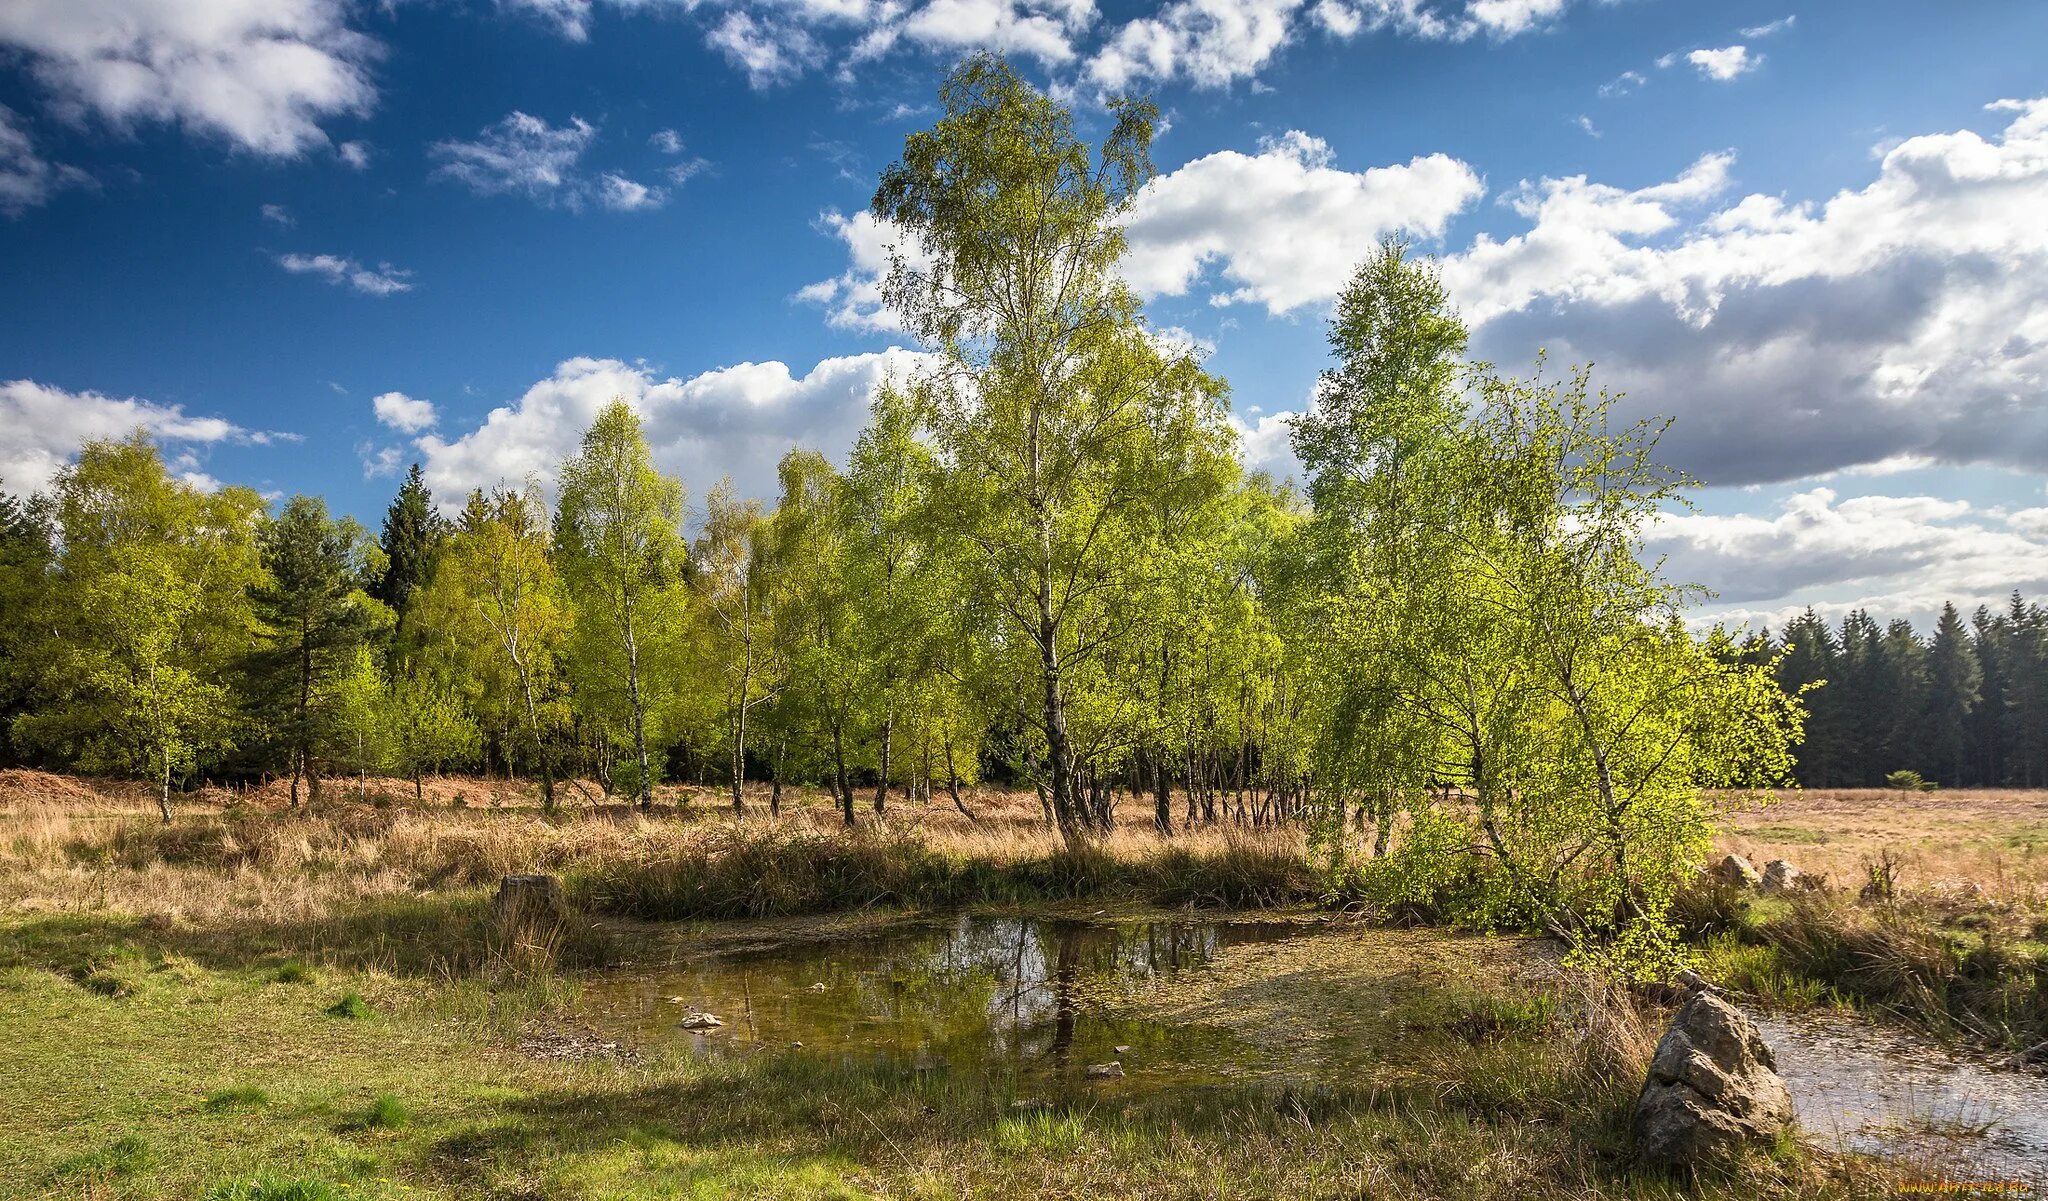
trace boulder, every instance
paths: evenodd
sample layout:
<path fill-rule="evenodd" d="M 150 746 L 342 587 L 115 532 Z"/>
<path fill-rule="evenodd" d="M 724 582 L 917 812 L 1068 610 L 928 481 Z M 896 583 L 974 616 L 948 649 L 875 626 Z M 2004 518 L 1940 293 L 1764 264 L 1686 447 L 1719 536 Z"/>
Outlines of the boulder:
<path fill-rule="evenodd" d="M 1742 856 L 1729 854 L 1708 870 L 1708 874 L 1715 882 L 1729 887 L 1742 888 L 1755 887 L 1762 878 L 1752 863 Z"/>
<path fill-rule="evenodd" d="M 1692 989 L 1656 1048 L 1646 1082 L 1634 1109 L 1633 1126 L 1636 1154 L 1644 1162 L 1670 1166 L 1687 1166 L 1709 1161 L 1743 1145 L 1771 1140 L 1793 1123 L 1794 1113 L 1789 1091 L 1776 1070 L 1774 1057 L 1752 1022 L 1716 990 L 1689 972 L 1680 982 Z"/>
<path fill-rule="evenodd" d="M 493 907 L 493 922 L 500 934 L 515 936 L 527 931 L 552 928 L 572 916 L 559 880 L 551 875 L 505 875 L 502 879 Z"/>
<path fill-rule="evenodd" d="M 1802 874 L 1799 869 L 1784 859 L 1775 859 L 1766 864 L 1762 874 L 1759 886 L 1760 891 L 1767 894 L 1776 894 L 1789 891 L 1796 886 Z"/>
<path fill-rule="evenodd" d="M 1111 1078 L 1121 1078 L 1126 1074 L 1120 1062 L 1112 1061 L 1104 1064 L 1087 1065 L 1084 1069 L 1085 1077 L 1098 1079 Z"/>
<path fill-rule="evenodd" d="M 706 1031 L 722 1027 L 724 1023 L 722 1019 L 712 1014 L 699 1011 L 692 1011 L 679 1021 L 680 1028 L 687 1031 Z"/>

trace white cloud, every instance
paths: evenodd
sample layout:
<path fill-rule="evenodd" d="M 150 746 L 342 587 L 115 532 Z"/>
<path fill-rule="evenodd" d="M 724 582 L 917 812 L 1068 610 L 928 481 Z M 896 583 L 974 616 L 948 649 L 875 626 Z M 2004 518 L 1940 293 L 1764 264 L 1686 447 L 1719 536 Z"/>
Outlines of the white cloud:
<path fill-rule="evenodd" d="M 597 180 L 597 195 L 602 206 L 612 211 L 631 212 L 660 208 L 668 200 L 666 189 L 645 185 L 614 172 L 605 172 Z"/>
<path fill-rule="evenodd" d="M 644 184 L 613 170 L 590 175 L 582 169 L 582 159 L 598 138 L 598 126 L 572 114 L 567 124 L 559 127 L 517 109 L 468 141 L 447 140 L 433 144 L 429 154 L 441 163 L 434 174 L 463 183 L 479 195 L 521 195 L 545 207 L 559 206 L 575 211 L 592 202 L 610 211 L 629 212 L 658 208 L 669 199 L 666 189 Z M 677 177 L 672 167 L 670 176 L 679 183 L 687 174 Z"/>
<path fill-rule="evenodd" d="M 297 224 L 285 207 L 277 204 L 263 204 L 260 210 L 263 220 L 288 228 Z"/>
<path fill-rule="evenodd" d="M 1175 0 L 1153 16 L 1137 18 L 1119 27 L 1087 64 L 1087 81 L 1106 91 L 1126 91 L 1147 83 L 1185 79 L 1197 87 L 1214 88 L 1255 76 L 1292 39 L 1292 19 L 1302 0 Z"/>
<path fill-rule="evenodd" d="M 1738 44 L 1721 48 L 1693 50 L 1685 56 L 1686 60 L 1699 70 L 1702 76 L 1715 81 L 1726 82 L 1752 71 L 1762 64 L 1762 56 L 1751 53 L 1745 45 Z"/>
<path fill-rule="evenodd" d="M 376 97 L 368 67 L 380 54 L 377 42 L 347 27 L 350 5 L 341 0 L 9 0 L 0 6 L 0 43 L 19 52 L 58 110 L 77 118 L 94 116 L 121 127 L 143 120 L 182 124 L 190 130 L 223 137 L 238 148 L 267 156 L 292 157 L 329 142 L 319 122 L 339 115 L 367 113 Z"/>
<path fill-rule="evenodd" d="M 1769 37 L 1788 30 L 1796 24 L 1796 14 L 1787 16 L 1761 25 L 1744 28 L 1740 32 L 1743 37 L 1753 40 Z"/>
<path fill-rule="evenodd" d="M 405 434 L 417 434 L 436 426 L 438 419 L 437 408 L 429 401 L 411 397 L 401 392 L 391 391 L 374 397 L 372 403 L 374 415 L 379 423 Z"/>
<path fill-rule="evenodd" d="M 473 141 L 446 140 L 433 145 L 429 153 L 441 163 L 436 174 L 462 182 L 481 195 L 518 193 L 543 204 L 563 203 L 573 207 L 581 203 L 583 183 L 575 168 L 597 134 L 596 126 L 572 115 L 567 125 L 555 128 L 540 118 L 516 110 L 482 131 Z"/>
<path fill-rule="evenodd" d="M 1312 29 L 1343 41 L 1371 31 L 1435 40 L 1508 39 L 1552 26 L 1575 0 L 1171 0 L 1116 22 L 1105 22 L 1096 0 L 718 0 L 606 0 L 619 11 L 716 9 L 704 39 L 759 89 L 773 87 L 835 62 L 840 78 L 850 80 L 857 66 L 912 49 L 952 59 L 971 50 L 992 50 L 1074 72 L 1056 84 L 1057 91 L 1106 93 L 1176 80 L 1211 89 L 1247 80 L 1258 91 L 1258 73 Z M 498 0 L 501 7 L 527 12 L 571 40 L 586 41 L 599 0 Z"/>
<path fill-rule="evenodd" d="M 761 90 L 791 80 L 817 64 L 824 56 L 823 48 L 807 28 L 792 21 L 772 17 L 758 18 L 744 9 L 733 9 L 708 33 L 707 42 L 747 76 L 750 86 Z"/>
<path fill-rule="evenodd" d="M 362 461 L 364 479 L 371 479 L 394 475 L 403 461 L 403 449 L 395 446 L 376 447 L 368 442 L 357 446 L 357 451 Z"/>
<path fill-rule="evenodd" d="M 498 0 L 499 6 L 506 9 L 525 12 L 543 21 L 569 40 L 580 42 L 587 40 L 593 0 Z"/>
<path fill-rule="evenodd" d="M 676 130 L 665 128 L 650 136 L 649 144 L 662 153 L 672 155 L 681 154 L 684 148 L 684 142 Z"/>
<path fill-rule="evenodd" d="M 1647 77 L 1635 70 L 1627 70 L 1598 88 L 1598 95 L 1603 99 L 1611 99 L 1629 94 L 1647 84 Z"/>
<path fill-rule="evenodd" d="M 1978 604 L 1998 605 L 2015 586 L 2032 593 L 2048 587 L 2048 529 L 2031 517 L 2040 509 L 2005 515 L 1960 501 L 1923 496 L 1865 496 L 1845 498 L 1822 486 L 1789 496 L 1771 514 L 1663 514 L 1648 538 L 1650 551 L 1668 556 L 1669 577 L 1708 585 L 1719 594 L 1702 616 L 1779 627 L 1811 603 L 1824 615 L 1836 618 L 1856 607 L 1887 615 L 1925 618 L 1951 600 L 1966 610 Z"/>
<path fill-rule="evenodd" d="M 397 268 L 388 263 L 381 263 L 374 269 L 363 265 L 354 259 L 330 254 L 314 254 L 289 253 L 278 257 L 278 264 L 289 273 L 315 275 L 335 284 L 345 284 L 360 293 L 380 297 L 410 291 L 413 286 L 409 281 L 412 271 Z"/>
<path fill-rule="evenodd" d="M 1602 132 L 1587 115 L 1582 114 L 1573 119 L 1573 124 L 1589 136 L 1597 139 L 1602 136 Z"/>
<path fill-rule="evenodd" d="M 1558 361 L 1597 361 L 1603 381 L 1628 392 L 1627 411 L 1678 414 L 1666 448 L 1675 460 L 1715 484 L 1792 479 L 1910 455 L 1945 463 L 1994 463 L 2039 471 L 2048 463 L 2048 229 L 2048 100 L 1993 104 L 2006 128 L 1988 137 L 1965 131 L 1908 138 L 1884 151 L 1875 180 L 1816 205 L 1764 195 L 1727 198 L 1732 155 L 1707 155 L 1677 180 L 1631 191 L 1572 177 L 1522 186 L 1510 198 L 1530 228 L 1500 241 L 1484 235 L 1444 262 L 1445 280 L 1476 331 L 1475 349 L 1495 362 L 1520 363 L 1544 345 Z"/>
<path fill-rule="evenodd" d="M 551 377 L 537 382 L 512 404 L 493 410 L 476 429 L 447 441 L 431 434 L 417 439 L 425 476 L 443 508 L 457 508 L 470 489 L 535 479 L 551 489 L 560 463 L 572 452 L 597 412 L 613 398 L 623 398 L 640 413 L 658 464 L 683 478 L 693 497 L 700 498 L 720 476 L 730 474 L 744 494 L 765 497 L 773 494 L 775 465 L 793 444 L 841 455 L 865 422 L 873 390 L 884 378 L 906 378 L 922 360 L 918 354 L 893 348 L 888 351 L 825 359 L 800 378 L 781 362 L 745 363 L 681 379 L 660 377 L 650 368 L 613 359 L 576 358 L 562 362 Z"/>
<path fill-rule="evenodd" d="M 44 204 L 55 191 L 68 186 L 91 186 L 92 180 L 83 172 L 70 166 L 51 164 L 37 153 L 30 135 L 19 123 L 18 114 L 0 104 L 0 215 L 17 216 L 29 208 Z"/>
<path fill-rule="evenodd" d="M 795 299 L 825 307 L 828 323 L 837 328 L 877 332 L 904 332 L 900 317 L 884 305 L 881 284 L 890 268 L 891 247 L 909 244 L 902 231 L 875 218 L 872 213 L 864 209 L 849 217 L 832 210 L 820 216 L 819 228 L 844 242 L 848 250 L 849 268 L 837 277 L 808 285 L 797 293 Z M 910 260 L 921 265 L 930 261 L 914 247 Z"/>
<path fill-rule="evenodd" d="M 1294 131 L 1264 141 L 1257 156 L 1222 150 L 1150 181 L 1137 199 L 1127 225 L 1130 250 L 1124 273 L 1134 289 L 1144 297 L 1185 294 L 1213 264 L 1235 288 L 1210 297 L 1214 304 L 1257 302 L 1277 315 L 1336 295 L 1359 260 L 1384 236 L 1401 230 L 1432 238 L 1483 193 L 1483 183 L 1468 165 L 1442 154 L 1420 156 L 1407 163 L 1350 172 L 1335 167 L 1329 145 L 1305 133 Z"/>
<path fill-rule="evenodd" d="M 359 141 L 347 141 L 337 146 L 336 151 L 338 157 L 347 166 L 356 170 L 363 170 L 368 166 L 371 155 L 371 149 L 367 142 Z"/>
<path fill-rule="evenodd" d="M 285 436 L 250 431 L 222 418 L 188 416 L 180 405 L 163 405 L 135 398 L 115 398 L 91 391 L 75 393 L 26 379 L 0 382 L 0 487 L 17 494 L 46 490 L 57 472 L 87 440 L 124 437 L 141 428 L 163 443 L 174 445 L 207 445 L 228 442 L 267 443 Z"/>

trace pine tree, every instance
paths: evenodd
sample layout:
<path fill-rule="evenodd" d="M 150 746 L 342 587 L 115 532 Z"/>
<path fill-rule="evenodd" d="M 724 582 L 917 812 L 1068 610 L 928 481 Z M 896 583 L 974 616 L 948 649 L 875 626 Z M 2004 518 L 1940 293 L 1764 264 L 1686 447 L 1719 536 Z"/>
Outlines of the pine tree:
<path fill-rule="evenodd" d="M 432 508 L 431 495 L 425 484 L 420 466 L 414 463 L 385 515 L 380 542 L 387 563 L 371 594 L 395 613 L 401 636 L 393 638 L 395 649 L 402 644 L 406 610 L 413 595 L 430 577 L 447 529 L 447 522 Z"/>
<path fill-rule="evenodd" d="M 1806 787 L 1828 787 L 1841 785 L 1846 774 L 1842 741 L 1847 715 L 1836 686 L 1839 667 L 1838 647 L 1832 632 L 1811 608 L 1788 624 L 1784 633 L 1785 652 L 1777 667 L 1778 684 L 1790 695 L 1805 687 L 1820 685 L 1806 695 L 1809 712 L 1805 740 L 1798 754 L 1798 780 Z"/>
<path fill-rule="evenodd" d="M 1937 779 L 1957 786 L 1977 783 L 1970 745 L 1971 718 L 1980 700 L 1981 671 L 1968 629 L 1953 603 L 1943 605 L 1927 655 L 1928 684 L 1922 724 L 1929 763 Z"/>

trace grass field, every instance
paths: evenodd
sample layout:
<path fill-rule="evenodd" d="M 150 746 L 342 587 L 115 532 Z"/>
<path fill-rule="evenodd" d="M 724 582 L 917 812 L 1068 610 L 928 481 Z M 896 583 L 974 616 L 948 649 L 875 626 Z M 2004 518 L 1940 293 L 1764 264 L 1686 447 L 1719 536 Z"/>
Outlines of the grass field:
<path fill-rule="evenodd" d="M 717 798 L 668 793 L 654 816 L 584 804 L 544 821 L 518 789 L 435 780 L 436 806 L 412 808 L 409 783 L 370 781 L 392 805 L 359 804 L 337 783 L 314 814 L 279 814 L 267 794 L 189 798 L 166 830 L 141 792 L 25 773 L 0 773 L 0 1032 L 10 1064 L 0 1108 L 0 1195 L 73 1198 L 634 1197 L 1810 1197 L 1891 1195 L 1887 1169 L 1783 1147 L 1695 1183 L 1630 1168 L 1624 1128 L 1656 1020 L 1624 999 L 1511 968 L 1523 953 L 1505 939 L 1457 943 L 1417 931 L 1414 955 L 1389 956 L 1386 932 L 1338 929 L 1289 951 L 1234 958 L 1199 980 L 1229 982 L 1228 994 L 1170 990 L 1136 1000 L 1160 1021 L 1236 1028 L 1275 1060 L 1330 1068 L 1311 1090 L 1247 1080 L 1190 1095 L 1074 1096 L 1024 1108 L 1018 1079 L 766 1054 L 723 1059 L 602 1048 L 572 1038 L 581 981 L 610 964 L 617 937 L 594 930 L 535 946 L 493 930 L 487 902 L 500 874 L 540 870 L 564 875 L 579 899 L 629 913 L 690 918 L 692 938 L 759 942 L 857 930 L 889 907 L 932 901 L 1092 907 L 1313 899 L 1298 832 L 1206 830 L 1164 844 L 1136 819 L 1080 864 L 1060 859 L 1029 795 L 974 798 L 981 821 L 898 802 L 887 832 L 843 839 L 822 796 L 791 794 L 785 822 L 739 839 Z M 1985 872 L 1977 904 L 2025 914 L 2041 897 L 2026 842 L 2048 799 L 2030 794 L 1951 796 L 1803 796 L 1735 819 L 1731 847 L 1849 876 L 1886 847 L 1905 857 L 1911 891 L 1925 861 Z M 1405 1070 L 1365 1074 L 1317 1062 L 1339 1036 L 1381 1051 Z M 1941 853 L 1942 814 L 1955 812 L 1969 853 Z M 621 880 L 693 880 L 624 894 Z"/>

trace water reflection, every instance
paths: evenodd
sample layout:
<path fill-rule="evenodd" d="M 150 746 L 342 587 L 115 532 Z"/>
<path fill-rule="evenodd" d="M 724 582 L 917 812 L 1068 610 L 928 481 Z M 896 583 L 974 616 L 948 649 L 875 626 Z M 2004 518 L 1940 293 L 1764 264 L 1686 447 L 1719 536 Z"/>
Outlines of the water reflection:
<path fill-rule="evenodd" d="M 741 1047 L 803 1045 L 808 1052 L 844 1058 L 899 1062 L 915 1070 L 941 1067 L 1078 1073 L 1082 1065 L 1118 1060 L 1181 1080 L 1224 1075 L 1251 1058 L 1250 1049 L 1225 1031 L 1121 1019 L 1101 1002 L 1162 975 L 1203 967 L 1225 946 L 1285 938 L 1301 929 L 1297 924 L 1164 920 L 1113 924 L 964 914 L 941 922 L 895 927 L 856 939 L 686 959 L 592 983 L 586 990 L 587 1017 L 644 1045 L 668 1043 L 713 1055 Z M 692 1009 L 716 1013 L 727 1023 L 715 1034 L 684 1033 L 676 1023 Z"/>

